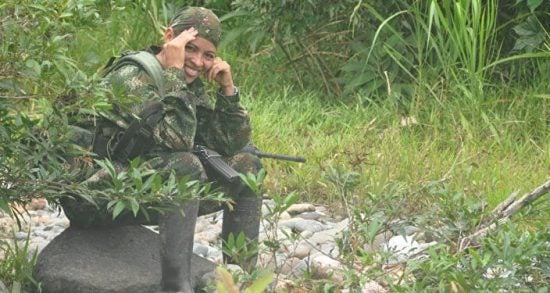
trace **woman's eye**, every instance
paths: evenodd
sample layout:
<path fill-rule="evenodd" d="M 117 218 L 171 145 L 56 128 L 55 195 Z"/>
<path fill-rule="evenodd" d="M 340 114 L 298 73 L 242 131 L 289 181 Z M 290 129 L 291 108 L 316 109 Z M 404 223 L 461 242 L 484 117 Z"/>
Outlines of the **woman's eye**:
<path fill-rule="evenodd" d="M 204 55 L 205 59 L 210 61 L 214 60 L 216 56 L 213 54 L 206 54 Z"/>
<path fill-rule="evenodd" d="M 186 45 L 185 47 L 185 51 L 188 52 L 195 52 L 196 50 L 196 48 L 195 47 L 190 45 Z"/>

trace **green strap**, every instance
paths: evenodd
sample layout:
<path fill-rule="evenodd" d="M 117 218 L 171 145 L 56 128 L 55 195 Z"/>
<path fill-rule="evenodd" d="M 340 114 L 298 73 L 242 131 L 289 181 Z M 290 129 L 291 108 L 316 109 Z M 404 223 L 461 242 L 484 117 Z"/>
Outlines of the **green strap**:
<path fill-rule="evenodd" d="M 125 161 L 145 153 L 154 147 L 153 131 L 164 115 L 162 103 L 158 101 L 154 102 L 145 102 L 143 111 L 138 114 L 139 119 L 134 118 L 126 128 L 118 124 L 116 118 L 109 118 L 110 111 L 100 113 L 100 115 L 116 123 L 120 127 L 124 129 L 113 143 L 110 150 L 108 146 L 103 147 L 104 141 L 94 146 L 94 150 L 97 154 L 100 150 L 107 156 L 115 158 L 121 161 Z M 111 59 L 103 71 L 103 76 L 107 76 L 110 72 L 115 71 L 125 66 L 130 65 L 138 66 L 142 70 L 152 79 L 154 84 L 161 99 L 163 99 L 165 94 L 163 74 L 163 69 L 159 62 L 153 54 L 144 51 L 123 54 L 119 59 Z"/>
<path fill-rule="evenodd" d="M 126 53 L 116 61 L 115 65 L 109 66 L 104 72 L 104 76 L 111 72 L 129 64 L 137 65 L 146 72 L 148 76 L 152 79 L 162 100 L 164 96 L 165 92 L 163 74 L 163 69 L 161 65 L 154 55 L 148 52 L 144 51 L 137 51 L 139 52 Z"/>

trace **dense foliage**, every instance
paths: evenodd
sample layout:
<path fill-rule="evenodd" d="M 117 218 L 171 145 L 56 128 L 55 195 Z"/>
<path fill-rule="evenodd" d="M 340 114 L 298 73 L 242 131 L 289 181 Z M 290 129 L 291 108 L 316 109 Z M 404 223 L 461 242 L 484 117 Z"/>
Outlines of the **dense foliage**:
<path fill-rule="evenodd" d="M 228 35 L 229 40 L 238 39 L 239 48 L 246 43 L 250 52 L 270 68 L 264 68 L 266 73 L 276 71 L 281 75 L 290 77 L 303 88 L 322 88 L 329 96 L 358 93 L 363 96 L 377 96 L 385 92 L 399 96 L 406 99 L 419 91 L 426 93 L 436 79 L 443 79 L 447 83 L 465 83 L 468 91 L 476 91 L 485 86 L 487 76 L 494 74 L 508 77 L 511 82 L 530 77 L 529 73 L 523 71 L 514 66 L 500 67 L 496 73 L 493 66 L 509 57 L 520 58 L 538 56 L 524 53 L 543 52 L 550 20 L 548 13 L 550 5 L 547 1 L 380 1 L 373 3 L 355 0 L 333 1 L 321 5 L 316 1 L 253 1 L 242 0 L 231 2 L 235 10 L 224 17 L 235 22 L 235 29 Z M 538 57 L 548 56 L 546 51 Z M 526 66 L 527 61 L 521 63 L 521 67 Z"/>
<path fill-rule="evenodd" d="M 160 40 L 162 29 L 177 7 L 186 4 L 206 6 L 215 10 L 224 22 L 225 37 L 219 53 L 230 61 L 253 119 L 255 143 L 266 151 L 306 154 L 309 162 L 304 165 L 267 161 L 268 175 L 265 185 L 274 196 L 302 194 L 302 199 L 337 206 L 351 219 L 350 231 L 361 231 L 341 238 L 342 261 L 350 266 L 344 284 L 301 279 L 299 283 L 310 290 L 356 288 L 367 280 L 377 280 L 396 291 L 544 290 L 550 286 L 548 267 L 550 260 L 547 197 L 485 240 L 479 248 L 457 252 L 455 239 L 474 230 L 489 209 L 515 190 L 527 191 L 550 177 L 550 2 L 541 0 L 376 1 L 220 0 L 203 1 L 123 0 L 49 0 L 45 1 L 9 0 L 0 2 L 0 209 L 11 214 L 10 204 L 24 204 L 36 197 L 47 197 L 53 204 L 62 196 L 81 196 L 90 201 L 108 200 L 115 216 L 124 211 L 136 214 L 147 204 L 163 205 L 159 195 L 174 197 L 210 191 L 191 182 L 178 182 L 172 177 L 164 181 L 137 160 L 126 173 L 114 169 L 108 160 L 98 163 L 112 175 L 111 187 L 100 192 L 79 184 L 64 160 L 69 155 L 87 153 L 68 143 L 67 128 L 75 117 L 85 117 L 108 105 L 108 95 L 98 86 L 101 69 L 109 58 L 127 50 L 137 50 Z M 440 244 L 430 252 L 430 259 L 410 262 L 400 278 L 386 274 L 382 267 L 388 256 L 369 254 L 360 249 L 377 234 L 390 229 L 397 218 L 435 232 Z M 27 263 L 15 249 L 8 248 L 11 261 L 0 264 L 0 275 L 10 281 L 27 282 Z M 506 272 L 507 276 L 486 277 L 489 271 Z M 358 268 L 370 268 L 361 276 L 353 272 Z"/>

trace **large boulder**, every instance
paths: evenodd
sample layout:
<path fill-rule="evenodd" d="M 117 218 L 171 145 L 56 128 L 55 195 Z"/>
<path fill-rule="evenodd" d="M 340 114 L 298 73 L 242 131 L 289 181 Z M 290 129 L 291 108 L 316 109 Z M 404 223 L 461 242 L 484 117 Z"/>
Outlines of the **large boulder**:
<path fill-rule="evenodd" d="M 36 280 L 42 283 L 42 292 L 46 293 L 85 292 L 115 292 L 119 293 L 128 292 L 136 293 L 143 292 L 159 292 L 161 275 L 159 244 L 158 234 L 142 226 L 136 225 L 87 229 L 72 227 L 68 228 L 48 244 L 40 254 L 33 273 Z M 197 255 L 192 255 L 193 280 L 195 288 L 199 290 L 205 286 L 207 281 L 203 276 L 212 276 L 217 265 Z"/>

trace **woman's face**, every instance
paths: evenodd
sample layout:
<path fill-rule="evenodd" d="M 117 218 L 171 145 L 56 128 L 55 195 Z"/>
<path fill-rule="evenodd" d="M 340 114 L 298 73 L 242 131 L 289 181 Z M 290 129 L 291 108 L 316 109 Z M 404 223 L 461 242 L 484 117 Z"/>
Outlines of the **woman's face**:
<path fill-rule="evenodd" d="M 211 68 L 216 57 L 216 48 L 213 43 L 206 39 L 199 36 L 197 36 L 194 40 L 190 41 L 186 44 L 185 50 L 184 67 L 183 69 L 186 81 L 189 84 L 202 75 L 204 75 Z"/>

